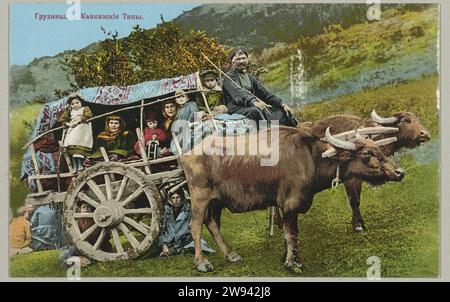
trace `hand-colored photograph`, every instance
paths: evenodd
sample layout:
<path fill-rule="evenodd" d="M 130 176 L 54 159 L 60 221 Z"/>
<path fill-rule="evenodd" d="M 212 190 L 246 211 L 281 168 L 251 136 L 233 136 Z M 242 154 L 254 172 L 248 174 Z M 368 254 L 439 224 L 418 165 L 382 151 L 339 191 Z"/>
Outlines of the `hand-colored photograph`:
<path fill-rule="evenodd" d="M 375 280 L 386 278 L 436 278 L 440 277 L 439 60 L 440 5 L 427 3 L 387 4 L 374 1 L 367 3 L 233 3 L 124 3 L 60 3 L 17 3 L 9 5 L 9 73 L 10 147 L 9 184 L 9 274 L 10 278 L 171 277 L 339 277 Z"/>

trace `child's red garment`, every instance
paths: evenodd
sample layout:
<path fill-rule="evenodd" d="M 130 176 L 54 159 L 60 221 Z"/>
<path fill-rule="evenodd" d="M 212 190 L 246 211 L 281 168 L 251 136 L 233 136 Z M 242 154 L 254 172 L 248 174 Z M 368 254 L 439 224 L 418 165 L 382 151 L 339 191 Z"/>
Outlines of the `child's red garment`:
<path fill-rule="evenodd" d="M 144 129 L 144 148 L 148 142 L 153 139 L 153 135 L 156 135 L 156 139 L 158 140 L 160 144 L 166 142 L 168 138 L 168 137 L 166 133 L 163 129 L 157 128 L 151 129 L 147 127 L 147 128 Z M 139 142 L 135 142 L 134 148 L 135 152 L 139 155 L 141 155 L 141 151 L 139 147 Z"/>

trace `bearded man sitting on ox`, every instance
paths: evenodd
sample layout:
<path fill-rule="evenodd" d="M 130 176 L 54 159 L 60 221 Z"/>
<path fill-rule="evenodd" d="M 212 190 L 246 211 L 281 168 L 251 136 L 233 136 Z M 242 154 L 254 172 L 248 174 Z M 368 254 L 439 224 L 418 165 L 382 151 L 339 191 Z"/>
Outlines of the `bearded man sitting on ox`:
<path fill-rule="evenodd" d="M 230 114 L 236 113 L 244 115 L 256 121 L 265 120 L 269 121 L 274 120 L 278 120 L 280 124 L 295 127 L 297 126 L 297 122 L 293 116 L 293 110 L 279 98 L 265 89 L 263 85 L 255 77 L 248 73 L 247 68 L 249 64 L 248 52 L 240 48 L 231 52 L 230 61 L 232 65 L 232 69 L 226 73 L 226 76 L 223 81 L 223 91 L 226 103 Z"/>

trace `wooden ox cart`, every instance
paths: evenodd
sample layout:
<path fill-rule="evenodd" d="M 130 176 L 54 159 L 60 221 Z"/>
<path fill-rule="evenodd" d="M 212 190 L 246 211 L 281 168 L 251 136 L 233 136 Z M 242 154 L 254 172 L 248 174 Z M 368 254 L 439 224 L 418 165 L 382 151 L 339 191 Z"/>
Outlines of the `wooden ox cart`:
<path fill-rule="evenodd" d="M 35 131 L 35 138 L 25 146 L 33 170 L 27 174 L 28 181 L 34 184 L 35 192 L 28 194 L 25 203 L 35 205 L 53 204 L 62 210 L 64 230 L 69 240 L 88 258 L 99 261 L 112 261 L 120 259 L 133 259 L 147 254 L 158 240 L 163 208 L 163 201 L 169 193 L 183 188 L 189 200 L 185 177 L 179 161 L 179 154 L 151 160 L 147 157 L 144 144 L 139 140 L 142 158 L 121 162 L 111 162 L 105 150 L 101 149 L 104 161 L 98 163 L 81 171 L 74 171 L 68 153 L 60 152 L 56 173 L 46 173 L 39 164 L 39 157 L 34 145 L 40 139 L 65 127 L 53 128 L 40 133 Z M 164 89 L 165 94 L 157 95 L 151 94 L 152 99 L 141 93 L 140 100 L 135 100 L 119 109 L 111 110 L 105 104 L 100 113 L 85 122 L 93 122 L 111 114 L 133 110 L 140 112 L 140 125 L 136 130 L 137 138 L 141 135 L 144 125 L 144 108 L 171 98 L 176 87 L 189 89 L 188 93 L 201 92 L 198 88 L 200 84 L 198 73 L 183 77 L 162 80 L 154 85 Z M 94 223 L 86 230 L 80 231 L 78 224 L 79 219 L 92 219 Z M 80 212 L 81 203 L 87 203 L 93 208 L 92 212 L 84 213 Z M 53 184 L 58 183 L 58 189 L 47 190 L 47 183 Z M 104 241 L 109 241 L 111 249 L 107 250 L 102 249 Z M 61 189 L 59 183 L 70 183 L 66 189 Z M 79 92 L 84 96 L 90 91 L 84 89 Z M 60 172 L 60 162 L 67 168 Z M 123 90 L 130 87 L 114 87 Z M 103 104 L 92 102 L 92 106 Z M 91 99 L 99 99 L 97 95 Z M 175 144 L 179 147 L 175 137 Z M 99 87 L 99 91 L 104 87 Z"/>

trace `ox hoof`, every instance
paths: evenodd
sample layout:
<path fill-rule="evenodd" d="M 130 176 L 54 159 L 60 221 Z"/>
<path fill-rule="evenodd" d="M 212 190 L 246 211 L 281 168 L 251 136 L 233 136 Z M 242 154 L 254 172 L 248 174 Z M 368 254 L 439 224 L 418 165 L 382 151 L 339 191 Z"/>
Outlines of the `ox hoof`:
<path fill-rule="evenodd" d="M 299 274 L 303 272 L 302 270 L 303 266 L 302 262 L 296 261 L 285 262 L 285 267 L 288 271 Z"/>
<path fill-rule="evenodd" d="M 233 262 L 238 262 L 243 260 L 243 258 L 235 252 L 233 251 L 234 252 L 230 252 L 226 257 L 226 259 L 230 262 L 235 263 Z"/>
<path fill-rule="evenodd" d="M 363 231 L 363 227 L 360 225 L 358 225 L 354 227 L 354 231 L 358 232 L 362 232 Z"/>
<path fill-rule="evenodd" d="M 365 229 L 363 224 L 361 223 L 356 223 L 354 224 L 353 225 L 353 230 L 356 232 L 363 232 L 364 230 Z"/>
<path fill-rule="evenodd" d="M 196 263 L 196 267 L 197 271 L 202 272 L 206 272 L 213 271 L 214 269 L 212 265 L 208 260 L 204 259 L 204 260 L 199 261 Z"/>

